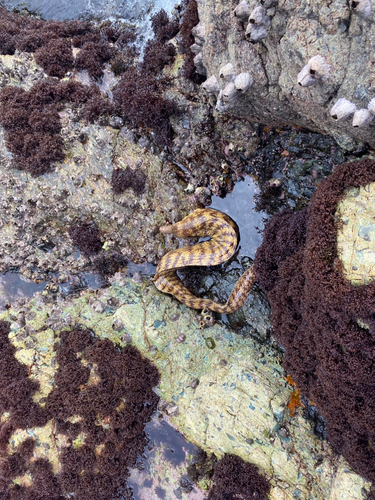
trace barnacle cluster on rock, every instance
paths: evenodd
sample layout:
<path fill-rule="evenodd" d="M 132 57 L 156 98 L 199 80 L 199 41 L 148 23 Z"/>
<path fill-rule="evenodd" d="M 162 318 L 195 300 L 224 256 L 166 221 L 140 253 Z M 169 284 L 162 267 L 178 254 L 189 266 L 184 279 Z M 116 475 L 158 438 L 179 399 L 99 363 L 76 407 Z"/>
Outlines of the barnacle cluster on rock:
<path fill-rule="evenodd" d="M 211 75 L 201 86 L 208 96 L 216 96 L 213 102 L 217 111 L 222 112 L 238 104 L 241 99 L 241 95 L 245 94 L 249 88 L 253 85 L 253 78 L 247 71 L 237 74 L 233 65 L 234 64 L 228 63 L 221 68 L 219 74 L 219 80 L 217 79 L 215 75 Z M 219 81 L 223 83 L 223 88 L 221 88 Z"/>
<path fill-rule="evenodd" d="M 247 0 L 241 0 L 235 9 L 233 13 L 236 18 L 245 24 L 247 23 L 245 35 L 247 40 L 254 44 L 267 38 L 268 34 L 268 30 L 271 25 L 271 19 L 275 12 L 275 7 L 277 4 L 277 0 L 260 0 L 259 4 L 252 10 Z"/>
<path fill-rule="evenodd" d="M 268 29 L 271 24 L 271 19 L 266 8 L 262 5 L 259 5 L 253 9 L 249 16 L 248 23 L 246 30 L 246 39 L 252 43 L 256 43 L 261 41 L 268 37 Z"/>
<path fill-rule="evenodd" d="M 236 74 L 235 70 L 232 64 L 228 63 L 220 69 L 219 77 L 224 83 L 224 87 L 219 92 L 217 99 L 216 110 L 221 112 L 236 105 L 241 96 L 253 85 L 253 77 L 247 72 Z M 201 86 L 206 89 L 205 83 Z"/>
<path fill-rule="evenodd" d="M 323 7 L 319 2 L 311 2 L 302 8 L 299 3 L 287 2 L 241 0 L 234 5 L 224 4 L 219 17 L 210 2 L 199 3 L 200 20 L 205 24 L 206 38 L 202 51 L 203 57 L 201 63 L 205 68 L 209 78 L 205 90 L 213 96 L 217 91 L 217 83 L 210 78 L 214 75 L 220 82 L 218 74 L 223 64 L 230 63 L 240 72 L 249 72 L 254 80 L 254 88 L 235 106 L 228 106 L 224 111 L 226 115 L 239 116 L 272 126 L 282 123 L 326 132 L 334 136 L 338 143 L 345 148 L 353 151 L 362 143 L 373 144 L 371 116 L 367 110 L 357 113 L 353 124 L 344 120 L 332 121 L 329 112 L 338 97 L 344 97 L 364 109 L 373 97 L 372 44 L 374 26 L 371 20 L 373 16 L 370 0 L 343 2 L 331 2 Z M 365 100 L 365 105 L 358 105 Z"/>
<path fill-rule="evenodd" d="M 333 119 L 338 121 L 343 120 L 353 115 L 352 126 L 357 128 L 358 127 L 363 127 L 371 123 L 375 116 L 375 98 L 371 99 L 369 103 L 367 108 L 356 109 L 358 108 L 355 104 L 344 98 L 339 98 L 335 104 L 330 110 L 330 114 Z"/>

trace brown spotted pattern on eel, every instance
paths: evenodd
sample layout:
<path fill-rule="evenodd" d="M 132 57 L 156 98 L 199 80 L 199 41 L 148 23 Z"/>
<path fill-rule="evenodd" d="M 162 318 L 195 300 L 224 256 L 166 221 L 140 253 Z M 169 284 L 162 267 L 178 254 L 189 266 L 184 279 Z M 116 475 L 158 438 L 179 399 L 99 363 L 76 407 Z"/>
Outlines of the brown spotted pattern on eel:
<path fill-rule="evenodd" d="M 172 234 L 181 238 L 210 236 L 210 240 L 205 241 L 189 247 L 185 247 L 170 251 L 163 257 L 158 266 L 154 280 L 155 286 L 161 291 L 172 295 L 181 302 L 194 309 L 205 309 L 224 314 L 232 313 L 243 306 L 255 281 L 255 272 L 254 267 L 249 268 L 238 280 L 226 304 L 220 304 L 207 299 L 197 298 L 185 288 L 177 274 L 177 270 L 189 266 L 212 266 L 220 264 L 229 259 L 236 250 L 239 237 L 238 226 L 228 215 L 217 210 L 207 208 L 196 210 L 179 222 L 169 226 L 163 226 L 158 230 L 163 233 Z"/>

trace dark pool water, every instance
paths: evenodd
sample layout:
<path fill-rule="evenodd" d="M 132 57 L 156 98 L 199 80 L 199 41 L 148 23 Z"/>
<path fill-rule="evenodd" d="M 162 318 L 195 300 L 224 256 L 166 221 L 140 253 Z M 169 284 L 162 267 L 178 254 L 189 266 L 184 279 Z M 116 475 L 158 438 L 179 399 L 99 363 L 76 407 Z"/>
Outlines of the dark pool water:
<path fill-rule="evenodd" d="M 260 232 L 264 227 L 264 221 L 267 217 L 267 214 L 263 212 L 255 212 L 255 206 L 254 197 L 258 192 L 258 188 L 255 182 L 250 176 L 246 176 L 245 180 L 237 182 L 232 192 L 228 194 L 225 198 L 213 197 L 211 207 L 222 211 L 229 215 L 237 224 L 240 231 L 239 256 L 246 256 L 254 258 L 257 249 L 260 245 L 262 241 L 262 237 Z"/>
<path fill-rule="evenodd" d="M 3 275 L 0 274 L 0 311 L 4 310 L 8 304 L 18 299 L 32 297 L 36 292 L 41 291 L 45 288 L 47 282 L 36 283 L 23 277 L 20 274 L 9 272 Z"/>
<path fill-rule="evenodd" d="M 128 486 L 132 489 L 134 500 L 155 500 L 159 499 L 166 500 L 178 499 L 191 500 L 203 500 L 204 496 L 189 480 L 186 474 L 186 466 L 191 464 L 197 447 L 186 441 L 182 434 L 172 427 L 168 421 L 159 418 L 159 412 L 157 411 L 152 420 L 146 426 L 145 431 L 150 441 L 144 451 L 143 455 L 138 458 L 137 467 L 131 470 Z"/>
<path fill-rule="evenodd" d="M 4 274 L 0 274 L 0 311 L 4 310 L 6 306 L 21 298 L 30 298 L 37 292 L 43 291 L 47 284 L 47 281 L 36 283 L 15 272 L 8 272 Z M 95 290 L 103 287 L 104 283 L 102 278 L 98 275 L 91 273 L 85 273 L 75 278 L 73 282 L 60 283 L 58 286 L 59 292 L 66 296 L 88 288 Z M 154 275 L 157 267 L 149 263 L 140 264 L 138 265 L 131 262 L 123 269 L 124 276 L 133 277 L 136 272 L 146 276 Z"/>

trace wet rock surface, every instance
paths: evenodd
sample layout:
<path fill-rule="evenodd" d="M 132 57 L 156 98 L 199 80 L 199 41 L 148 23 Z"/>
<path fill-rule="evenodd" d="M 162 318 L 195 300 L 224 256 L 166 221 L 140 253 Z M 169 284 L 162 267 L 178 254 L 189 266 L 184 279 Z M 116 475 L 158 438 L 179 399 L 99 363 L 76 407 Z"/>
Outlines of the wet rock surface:
<path fill-rule="evenodd" d="M 274 214 L 287 209 L 300 210 L 307 205 L 313 193 L 321 181 L 331 173 L 336 166 L 344 162 L 349 156 L 354 157 L 338 146 L 333 138 L 302 129 L 283 127 L 274 128 L 260 127 L 259 136 L 260 140 L 257 148 L 249 159 L 245 168 L 247 172 L 255 178 L 259 184 L 260 192 L 256 197 L 256 209 L 265 211 L 269 214 Z M 362 155 L 364 151 L 358 151 L 358 155 Z"/>
<path fill-rule="evenodd" d="M 178 178 L 174 165 L 152 154 L 129 137 L 129 130 L 125 127 L 118 129 L 107 125 L 91 124 L 76 120 L 72 109 L 60 113 L 62 128 L 61 133 L 67 153 L 64 161 L 56 167 L 54 172 L 37 177 L 12 168 L 11 157 L 5 147 L 3 132 L 0 132 L 0 144 L 1 208 L 3 216 L 1 220 L 1 273 L 16 267 L 28 278 L 43 280 L 51 273 L 58 273 L 57 282 L 63 283 L 67 281 L 67 273 L 76 274 L 93 266 L 87 255 L 77 253 L 77 247 L 69 235 L 70 228 L 84 224 L 92 224 L 99 232 L 102 249 L 96 259 L 119 256 L 137 262 L 156 262 L 165 251 L 163 239 L 158 234 L 158 227 L 168 222 L 175 222 L 196 206 L 184 191 L 186 184 Z M 111 187 L 114 169 L 128 170 L 143 177 L 143 190 L 133 183 L 117 195 Z M 26 69 L 28 58 L 2 56 L 2 61 L 12 67 L 25 63 Z M 22 81 L 26 88 L 33 84 L 25 73 Z M 32 68 L 30 74 L 35 75 Z"/>
<path fill-rule="evenodd" d="M 104 290 L 83 292 L 80 297 L 62 300 L 57 304 L 50 303 L 50 298 L 39 295 L 27 302 L 15 302 L 12 308 L 1 314 L 1 318 L 10 322 L 11 332 L 9 338 L 17 350 L 17 358 L 27 366 L 33 363 L 31 379 L 40 384 L 39 394 L 46 398 L 52 389 L 57 367 L 45 354 L 50 335 L 58 342 L 62 322 L 64 330 L 76 325 L 89 330 L 99 339 L 108 339 L 119 347 L 130 344 L 135 347 L 158 368 L 161 378 L 157 391 L 165 403 L 162 410 L 188 439 L 219 458 L 225 453 L 233 453 L 258 466 L 271 483 L 270 499 L 294 498 L 297 490 L 300 498 L 326 498 L 328 493 L 334 498 L 344 498 L 349 490 L 353 499 L 362 499 L 369 486 L 363 479 L 351 472 L 344 460 L 332 452 L 327 442 L 314 437 L 311 425 L 303 417 L 303 410 L 299 409 L 291 417 L 287 406 L 292 390 L 284 378 L 279 350 L 271 343 L 263 345 L 252 337 L 242 338 L 218 323 L 204 330 L 199 329 L 199 318 L 196 313 L 159 292 L 148 282 L 137 284 L 118 275 L 112 286 Z M 48 430 L 34 434 L 32 428 L 29 433 L 39 443 L 52 437 Z M 56 446 L 50 446 L 44 456 L 58 464 Z M 177 342 L 177 337 L 185 334 L 184 342 Z M 193 388 L 191 382 L 198 378 L 199 384 Z M 103 305 L 103 309 L 96 310 L 98 301 Z M 208 339 L 213 339 L 215 346 L 207 343 Z M 31 327 L 34 331 L 31 338 L 28 332 Z M 22 321 L 21 315 L 25 316 L 25 326 Z M 119 322 L 124 326 L 118 331 Z M 57 322 L 47 321 L 53 317 Z"/>
<path fill-rule="evenodd" d="M 208 267 L 187 268 L 180 271 L 183 283 L 195 296 L 208 298 L 216 302 L 225 303 L 239 278 L 253 264 L 251 259 L 244 257 L 240 258 L 234 257 L 222 266 Z M 259 286 L 255 285 L 244 306 L 244 307 L 233 313 L 225 316 L 212 313 L 212 317 L 207 318 L 208 326 L 217 320 L 221 320 L 238 334 L 257 337 L 260 342 L 266 342 L 270 339 L 271 326 L 269 322 L 270 311 L 269 302 Z"/>
<path fill-rule="evenodd" d="M 72 256 L 77 251 L 67 232 L 69 227 L 90 223 L 94 224 L 100 232 L 102 245 L 106 245 L 102 251 L 116 252 L 135 262 L 145 261 L 156 262 L 164 252 L 164 242 L 158 234 L 158 227 L 167 222 L 175 222 L 193 207 L 183 190 L 185 185 L 179 183 L 173 165 L 166 163 L 123 138 L 125 134 L 110 128 L 93 125 L 85 128 L 87 139 L 84 146 L 78 139 L 83 127 L 66 131 L 65 139 L 71 142 L 71 157 L 58 167 L 56 172 L 36 178 L 12 169 L 4 156 L 1 165 L 2 231 L 2 273 L 11 266 L 18 266 L 26 276 L 41 279 L 49 272 L 81 271 L 89 264 L 83 254 L 76 259 Z M 123 168 L 142 169 L 146 177 L 146 192 L 139 197 L 132 188 L 119 195 L 113 193 L 111 183 L 114 164 Z M 38 268 L 37 272 L 32 272 L 31 267 Z M 64 124 L 69 127 L 67 118 Z"/>

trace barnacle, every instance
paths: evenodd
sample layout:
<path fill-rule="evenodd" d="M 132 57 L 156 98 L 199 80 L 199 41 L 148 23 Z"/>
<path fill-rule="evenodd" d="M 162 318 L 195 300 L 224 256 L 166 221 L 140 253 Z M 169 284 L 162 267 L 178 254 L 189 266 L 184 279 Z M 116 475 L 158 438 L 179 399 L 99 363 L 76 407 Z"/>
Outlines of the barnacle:
<path fill-rule="evenodd" d="M 331 117 L 335 120 L 336 120 L 340 121 L 345 119 L 354 113 L 357 109 L 355 104 L 344 98 L 340 98 L 332 108 L 330 112 Z"/>
<path fill-rule="evenodd" d="M 353 116 L 353 120 L 352 123 L 353 127 L 363 127 L 367 125 L 374 119 L 374 115 L 371 113 L 369 109 L 358 109 L 360 110 L 356 110 Z"/>
<path fill-rule="evenodd" d="M 212 75 L 201 85 L 202 89 L 203 89 L 209 94 L 218 94 L 220 91 L 220 87 L 219 83 L 217 79 L 214 75 Z"/>
<path fill-rule="evenodd" d="M 327 81 L 330 75 L 330 71 L 331 67 L 326 61 L 324 57 L 320 55 L 316 55 L 311 58 L 308 63 L 301 71 L 298 76 L 297 80 L 299 85 L 304 87 L 309 86 L 315 85 L 323 81 Z"/>
<path fill-rule="evenodd" d="M 222 67 L 219 72 L 219 77 L 225 81 L 225 82 L 229 82 L 234 81 L 236 75 L 234 67 L 232 63 L 228 63 Z"/>
<path fill-rule="evenodd" d="M 234 11 L 234 16 L 238 18 L 239 20 L 243 22 L 247 22 L 250 14 L 250 7 L 246 0 L 241 0 L 241 2 L 239 3 Z"/>
<path fill-rule="evenodd" d="M 372 13 L 371 0 L 351 0 L 351 7 L 354 12 L 359 16 L 363 18 L 367 18 L 371 16 Z"/>
<path fill-rule="evenodd" d="M 241 73 L 236 76 L 235 79 L 234 83 L 236 88 L 238 92 L 243 93 L 245 93 L 253 84 L 253 79 L 251 75 L 249 73 L 245 72 L 246 73 Z"/>

